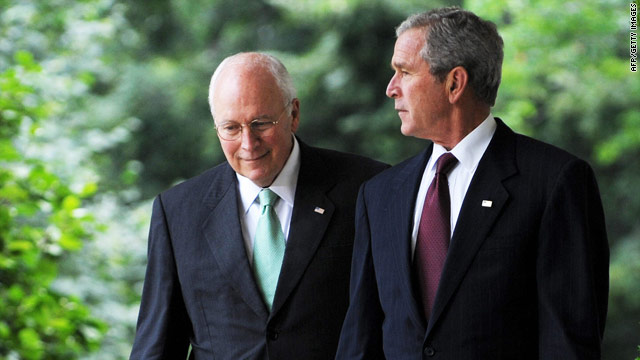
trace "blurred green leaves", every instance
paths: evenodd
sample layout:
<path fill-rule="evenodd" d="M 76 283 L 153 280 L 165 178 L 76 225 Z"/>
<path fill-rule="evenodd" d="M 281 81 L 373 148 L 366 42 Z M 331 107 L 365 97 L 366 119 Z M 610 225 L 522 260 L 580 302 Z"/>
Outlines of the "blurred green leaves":
<path fill-rule="evenodd" d="M 94 317 L 81 299 L 70 292 L 61 291 L 54 285 L 61 276 L 61 265 L 98 233 L 99 225 L 86 209 L 97 190 L 96 182 L 82 176 L 82 172 L 66 159 L 62 148 L 51 143 L 50 139 L 62 141 L 49 130 L 68 128 L 71 113 L 76 110 L 92 81 L 91 71 L 81 65 L 68 60 L 78 55 L 71 51 L 60 43 L 71 26 L 79 26 L 78 21 L 71 24 L 73 16 L 83 16 L 67 12 L 66 8 L 51 8 L 38 1 L 24 1 L 19 4 L 9 2 L 0 15 L 0 304 L 0 359 L 75 359 L 98 349 L 107 330 L 105 322 Z M 47 29 L 47 37 L 38 30 Z"/>
<path fill-rule="evenodd" d="M 98 349 L 102 335 L 106 329 L 102 322 L 90 316 L 88 309 L 77 298 L 54 291 L 50 286 L 58 274 L 58 262 L 63 260 L 68 252 L 80 249 L 83 243 L 91 238 L 95 225 L 91 216 L 81 213 L 83 197 L 89 196 L 92 192 L 74 193 L 62 179 L 50 171 L 45 163 L 36 158 L 31 158 L 13 144 L 11 135 L 16 136 L 20 128 L 22 119 L 28 118 L 34 123 L 50 115 L 45 105 L 46 101 L 36 89 L 22 83 L 16 75 L 16 71 L 6 71 L 1 74 L 3 115 L 10 109 L 14 112 L 13 121 L 3 128 L 10 134 L 3 134 L 0 156 L 0 266 L 0 297 L 2 304 L 0 313 L 0 356 L 11 356 L 23 359 L 70 359 L 84 352 Z M 41 71 L 30 53 L 22 51 L 15 55 L 16 68 L 25 73 Z"/>

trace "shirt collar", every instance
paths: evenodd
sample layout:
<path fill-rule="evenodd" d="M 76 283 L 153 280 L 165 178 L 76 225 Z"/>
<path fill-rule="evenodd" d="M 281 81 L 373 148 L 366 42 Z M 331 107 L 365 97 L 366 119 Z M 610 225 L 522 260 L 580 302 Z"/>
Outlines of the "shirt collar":
<path fill-rule="evenodd" d="M 293 149 L 283 168 L 269 188 L 290 206 L 293 206 L 301 160 L 300 159 L 300 149 L 297 139 L 293 135 Z M 262 188 L 254 183 L 248 178 L 236 173 L 239 189 L 241 204 L 243 208 L 243 214 L 246 214 L 252 204 L 256 199 Z"/>
<path fill-rule="evenodd" d="M 450 152 L 457 158 L 459 163 L 468 171 L 472 171 L 478 166 L 479 162 L 490 142 L 497 127 L 497 123 L 491 113 L 487 118 L 471 132 L 460 141 Z M 448 150 L 438 144 L 434 144 L 433 150 L 430 163 L 431 167 L 435 166 L 437 159 Z"/>

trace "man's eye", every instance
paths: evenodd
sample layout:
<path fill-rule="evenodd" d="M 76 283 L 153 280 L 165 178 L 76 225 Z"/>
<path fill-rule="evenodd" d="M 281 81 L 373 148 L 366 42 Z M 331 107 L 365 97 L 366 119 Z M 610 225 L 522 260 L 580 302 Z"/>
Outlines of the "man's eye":
<path fill-rule="evenodd" d="M 232 132 L 239 131 L 241 127 L 240 125 L 236 124 L 226 124 L 222 126 L 222 129 L 227 132 Z"/>
<path fill-rule="evenodd" d="M 268 127 L 272 126 L 272 122 L 268 121 L 253 121 L 251 124 L 252 129 L 260 131 L 260 130 L 264 130 L 270 128 Z"/>

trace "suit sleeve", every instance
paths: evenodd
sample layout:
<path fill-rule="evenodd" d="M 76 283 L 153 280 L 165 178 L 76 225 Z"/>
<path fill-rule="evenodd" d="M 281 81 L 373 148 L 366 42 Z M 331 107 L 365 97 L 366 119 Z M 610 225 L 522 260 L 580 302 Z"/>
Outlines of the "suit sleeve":
<path fill-rule="evenodd" d="M 189 336 L 191 328 L 185 308 L 180 288 L 171 240 L 161 197 L 159 195 L 154 202 L 150 228 L 148 248 L 148 260 L 139 315 L 134 343 L 130 359 L 134 360 L 163 359 L 186 359 L 189 345 Z"/>
<path fill-rule="evenodd" d="M 365 185 L 361 186 L 358 197 L 356 211 L 356 231 L 352 261 L 350 285 L 350 303 L 342 329 L 337 352 L 336 359 L 384 359 L 382 344 L 382 324 L 384 315 L 380 304 L 372 255 L 370 227 L 367 212 L 364 191 Z"/>
<path fill-rule="evenodd" d="M 539 232 L 537 263 L 537 273 L 539 336 L 539 359 L 601 359 L 601 345 L 607 312 L 609 251 L 601 201 L 594 175 L 589 165 L 579 159 L 566 164 L 560 175 L 542 217 Z"/>

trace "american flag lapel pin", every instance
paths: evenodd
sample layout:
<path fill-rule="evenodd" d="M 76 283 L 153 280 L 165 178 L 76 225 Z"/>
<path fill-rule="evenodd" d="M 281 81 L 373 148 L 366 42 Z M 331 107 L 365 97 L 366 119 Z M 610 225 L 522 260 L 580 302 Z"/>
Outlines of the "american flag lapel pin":
<path fill-rule="evenodd" d="M 324 214 L 325 210 L 325 209 L 319 207 L 315 207 L 314 211 L 317 213 L 322 214 Z"/>
<path fill-rule="evenodd" d="M 488 208 L 492 207 L 492 201 L 488 200 L 483 200 L 482 203 L 482 207 L 486 207 Z"/>

